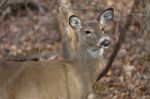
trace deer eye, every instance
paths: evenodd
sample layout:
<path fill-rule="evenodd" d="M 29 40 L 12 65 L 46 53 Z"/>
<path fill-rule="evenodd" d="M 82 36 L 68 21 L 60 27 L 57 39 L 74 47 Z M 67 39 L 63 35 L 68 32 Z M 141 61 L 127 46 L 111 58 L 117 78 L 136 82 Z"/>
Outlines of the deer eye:
<path fill-rule="evenodd" d="M 85 31 L 85 32 L 87 36 L 91 36 L 92 32 L 90 31 Z"/>

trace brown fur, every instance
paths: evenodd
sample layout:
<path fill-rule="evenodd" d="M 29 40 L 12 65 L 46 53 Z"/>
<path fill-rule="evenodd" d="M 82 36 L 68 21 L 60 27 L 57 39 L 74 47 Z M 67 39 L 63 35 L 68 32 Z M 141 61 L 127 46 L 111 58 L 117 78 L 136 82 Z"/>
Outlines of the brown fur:
<path fill-rule="evenodd" d="M 47 61 L 44 62 L 1 62 L 0 65 L 0 99 L 81 99 L 81 97 L 85 97 L 87 96 L 83 96 L 83 92 L 87 94 L 84 95 L 87 95 L 90 90 L 88 86 L 92 86 L 93 80 L 91 83 L 91 79 L 95 78 L 97 73 L 89 74 L 89 72 L 88 68 L 82 68 L 82 66 L 75 62 L 77 61 Z M 97 66 L 97 70 L 99 70 L 99 66 Z M 90 78 L 87 76 L 91 74 Z M 19 74 L 16 73 L 20 72 L 19 73 Z"/>

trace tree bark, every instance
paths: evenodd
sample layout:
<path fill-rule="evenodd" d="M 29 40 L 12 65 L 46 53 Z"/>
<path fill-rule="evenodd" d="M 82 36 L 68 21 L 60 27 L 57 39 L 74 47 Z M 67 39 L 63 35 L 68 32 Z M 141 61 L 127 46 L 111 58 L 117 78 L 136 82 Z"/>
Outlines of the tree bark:
<path fill-rule="evenodd" d="M 62 38 L 62 53 L 63 57 L 68 58 L 70 58 L 74 56 L 76 48 L 76 35 L 69 25 L 69 17 L 74 13 L 72 9 L 71 2 L 70 0 L 59 0 L 59 8 L 58 21 L 60 25 L 59 25 Z"/>

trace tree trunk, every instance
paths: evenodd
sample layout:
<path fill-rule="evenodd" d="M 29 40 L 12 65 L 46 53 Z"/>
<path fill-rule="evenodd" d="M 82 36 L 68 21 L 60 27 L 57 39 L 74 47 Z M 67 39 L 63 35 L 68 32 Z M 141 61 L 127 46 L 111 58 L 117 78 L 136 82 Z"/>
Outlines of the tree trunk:
<path fill-rule="evenodd" d="M 69 58 L 74 56 L 76 48 L 76 37 L 75 37 L 76 35 L 69 25 L 69 18 L 73 13 L 72 7 L 71 5 L 71 1 L 69 0 L 59 0 L 59 8 L 58 21 L 60 25 L 58 26 L 60 26 L 60 30 L 62 38 L 62 54 L 65 58 Z"/>

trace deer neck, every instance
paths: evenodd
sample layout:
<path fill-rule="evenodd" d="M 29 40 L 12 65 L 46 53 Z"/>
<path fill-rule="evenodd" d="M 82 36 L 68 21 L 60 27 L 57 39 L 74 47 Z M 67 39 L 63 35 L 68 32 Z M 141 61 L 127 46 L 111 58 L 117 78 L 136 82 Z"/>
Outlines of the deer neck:
<path fill-rule="evenodd" d="M 78 62 L 80 65 L 79 64 L 80 67 L 83 71 L 84 75 L 86 78 L 84 79 L 87 79 L 87 77 L 91 85 L 92 84 L 96 81 L 96 80 L 98 76 L 99 72 L 100 74 L 101 65 L 100 67 L 101 63 L 101 59 L 103 59 L 101 57 L 97 57 L 97 58 L 92 56 L 92 55 L 89 54 L 88 50 L 85 50 L 83 46 L 81 45 L 80 44 L 80 48 L 77 49 L 77 57 L 76 57 Z"/>

